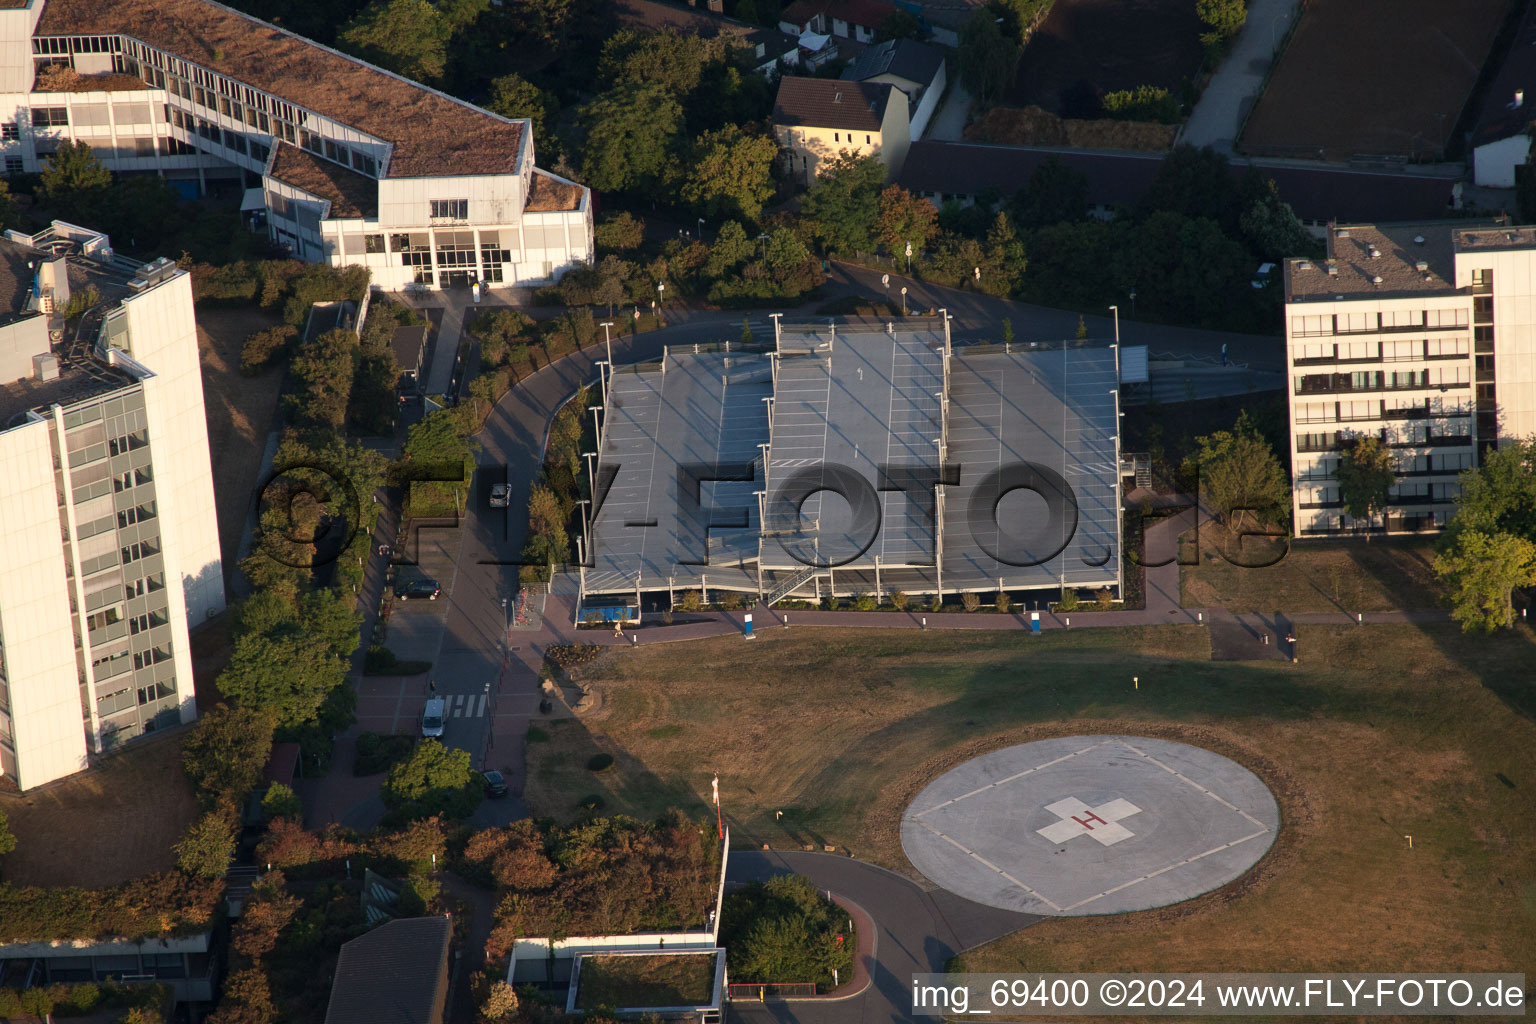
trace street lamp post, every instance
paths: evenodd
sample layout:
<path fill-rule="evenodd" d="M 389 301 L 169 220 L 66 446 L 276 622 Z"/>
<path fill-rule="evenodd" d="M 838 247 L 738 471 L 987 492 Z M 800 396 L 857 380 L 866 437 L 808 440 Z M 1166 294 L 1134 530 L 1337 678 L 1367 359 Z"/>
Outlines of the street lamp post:
<path fill-rule="evenodd" d="M 595 496 L 595 475 L 592 460 L 598 457 L 598 452 L 587 452 L 582 454 L 587 461 L 587 465 L 589 472 L 589 494 Z"/>
<path fill-rule="evenodd" d="M 1116 346 L 1120 341 L 1118 317 L 1118 305 L 1112 305 L 1108 307 L 1112 312 L 1114 319 L 1114 334 Z"/>
<path fill-rule="evenodd" d="M 660 281 L 657 283 L 658 301 L 658 316 L 663 315 L 664 299 L 664 295 L 665 283 Z"/>
<path fill-rule="evenodd" d="M 606 389 L 609 385 L 609 374 L 611 374 L 611 362 L 607 360 L 598 360 L 593 364 L 599 369 L 601 393 L 600 397 L 603 405 L 607 405 Z M 606 366 L 607 370 L 603 370 Z"/>
<path fill-rule="evenodd" d="M 582 536 L 591 535 L 592 525 L 590 513 L 591 503 L 589 499 L 578 499 L 578 503 L 581 508 L 581 512 L 584 525 Z M 585 550 L 583 546 L 579 551 L 582 563 L 585 564 Z"/>
<path fill-rule="evenodd" d="M 611 338 L 610 329 L 616 325 L 611 321 L 601 323 L 605 333 L 605 344 L 608 362 L 611 370 L 613 356 L 611 346 Z"/>
<path fill-rule="evenodd" d="M 592 414 L 594 421 L 594 435 L 599 451 L 602 449 L 603 436 L 601 423 L 599 421 L 599 415 L 600 407 L 591 407 L 588 411 Z"/>
<path fill-rule="evenodd" d="M 901 289 L 902 301 L 902 314 L 905 318 L 907 311 L 906 299 L 908 288 L 904 285 Z"/>
<path fill-rule="evenodd" d="M 1132 306 L 1132 315 L 1133 321 L 1136 317 L 1135 306 L 1137 295 L 1134 284 L 1129 291 L 1129 296 Z"/>
<path fill-rule="evenodd" d="M 702 243 L 704 239 L 704 231 L 705 219 L 700 216 L 697 221 L 699 232 L 699 239 Z"/>

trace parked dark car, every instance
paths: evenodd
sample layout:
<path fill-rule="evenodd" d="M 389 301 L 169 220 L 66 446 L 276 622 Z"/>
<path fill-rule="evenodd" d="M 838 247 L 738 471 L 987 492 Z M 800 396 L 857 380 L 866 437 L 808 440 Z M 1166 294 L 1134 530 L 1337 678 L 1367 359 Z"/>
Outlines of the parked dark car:
<path fill-rule="evenodd" d="M 485 795 L 490 798 L 501 798 L 506 796 L 509 791 L 505 780 L 501 773 L 497 771 L 491 770 L 483 772 Z"/>
<path fill-rule="evenodd" d="M 440 596 L 441 590 L 436 581 L 431 579 L 419 579 L 396 583 L 395 596 L 401 600 L 416 599 L 424 599 L 435 600 Z"/>

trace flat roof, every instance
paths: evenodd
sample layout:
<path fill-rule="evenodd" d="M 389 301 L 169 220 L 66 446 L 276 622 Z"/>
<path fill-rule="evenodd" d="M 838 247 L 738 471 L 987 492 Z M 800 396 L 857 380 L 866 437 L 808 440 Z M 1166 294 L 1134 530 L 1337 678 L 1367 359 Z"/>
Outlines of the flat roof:
<path fill-rule="evenodd" d="M 525 212 L 575 211 L 580 209 L 585 191 L 583 187 L 551 173 L 536 168 L 531 176 L 529 193 L 525 203 Z"/>
<path fill-rule="evenodd" d="M 268 173 L 270 176 L 331 203 L 330 218 L 376 218 L 378 211 L 378 186 L 375 180 L 330 161 L 319 158 L 305 150 L 284 142 L 277 142 Z"/>
<path fill-rule="evenodd" d="M 1285 294 L 1288 302 L 1335 300 L 1336 296 L 1393 298 L 1417 294 L 1444 294 L 1456 291 L 1452 227 L 1446 221 L 1382 225 L 1368 224 L 1338 224 L 1327 231 L 1328 260 L 1285 260 Z M 1338 273 L 1329 274 L 1328 259 Z"/>
<path fill-rule="evenodd" d="M 1498 225 L 1489 227 L 1457 229 L 1453 232 L 1454 250 L 1459 253 L 1518 250 L 1536 248 L 1536 226 L 1517 226 Z"/>
<path fill-rule="evenodd" d="M 832 484 L 828 469 L 849 469 L 867 481 L 879 500 L 880 528 L 871 546 L 846 562 L 866 542 L 845 501 L 828 502 L 814 494 L 801 507 L 798 528 L 805 539 L 813 539 L 820 559 L 851 566 L 896 565 L 923 565 L 934 563 L 935 525 L 929 504 L 902 490 L 879 490 L 890 484 L 884 468 L 938 472 L 944 337 L 941 331 L 902 329 L 894 333 L 783 329 L 779 340 L 780 355 L 769 469 L 769 494 L 777 493 L 789 474 L 805 467 L 819 467 L 822 479 Z M 789 552 L 764 544 L 764 563 L 776 566 L 795 564 Z M 782 515 L 770 511 L 769 527 L 783 530 Z"/>
<path fill-rule="evenodd" d="M 51 381 L 39 381 L 30 375 L 15 381 L 0 382 L 0 432 L 19 423 L 23 413 L 57 405 L 68 406 L 103 393 L 127 387 L 138 381 L 132 374 L 94 355 L 94 337 L 102 319 L 89 313 L 77 321 L 65 322 L 59 316 L 51 326 L 63 331 L 63 339 L 51 343 L 48 350 L 58 359 L 59 375 Z M 58 255 L 0 237 L 0 322 L 11 323 L 39 315 L 25 309 L 35 271 L 27 263 L 56 259 Z M 114 306 L 131 293 L 120 273 L 72 260 L 67 269 L 72 293 L 81 293 L 88 287 L 95 287 L 105 304 Z"/>
<path fill-rule="evenodd" d="M 757 558 L 758 546 L 757 482 L 748 480 L 702 484 L 698 509 L 685 507 L 678 500 L 678 470 L 685 465 L 709 466 L 712 472 L 730 464 L 752 464 L 769 438 L 765 398 L 772 394 L 772 367 L 768 356 L 761 353 L 694 352 L 686 349 L 667 354 L 664 363 L 621 368 L 612 375 L 609 419 L 598 472 L 617 471 L 594 523 L 588 591 L 633 587 L 637 571 L 651 587 L 670 578 Z M 708 508 L 745 508 L 748 514 L 744 526 L 708 530 Z"/>
<path fill-rule="evenodd" d="M 1119 570 L 1120 548 L 1116 494 L 1116 374 L 1114 349 L 1067 346 L 1023 351 L 1016 346 L 956 347 L 950 365 L 949 466 L 959 470 L 959 483 L 948 486 L 945 501 L 943 578 L 946 587 L 996 586 L 1000 578 L 1007 589 L 1049 586 L 1052 582 L 1085 585 L 1115 581 Z M 1008 497 L 1008 491 L 1024 485 L 1036 491 Z"/>
<path fill-rule="evenodd" d="M 525 121 L 510 121 L 210 0 L 48 0 L 35 32 L 38 37 L 103 34 L 129 36 L 393 144 L 388 171 L 388 177 L 450 176 L 511 173 L 516 167 Z"/>

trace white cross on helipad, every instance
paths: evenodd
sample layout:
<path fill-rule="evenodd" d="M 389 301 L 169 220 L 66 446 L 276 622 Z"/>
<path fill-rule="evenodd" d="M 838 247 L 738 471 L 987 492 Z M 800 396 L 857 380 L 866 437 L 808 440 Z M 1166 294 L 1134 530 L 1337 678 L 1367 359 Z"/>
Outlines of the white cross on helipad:
<path fill-rule="evenodd" d="M 1073 796 L 1048 805 L 1045 809 L 1059 816 L 1062 820 L 1035 831 L 1052 843 L 1062 843 L 1081 835 L 1090 836 L 1102 845 L 1109 846 L 1134 836 L 1133 832 L 1117 822 L 1138 813 L 1142 810 L 1121 797 L 1094 808 Z"/>

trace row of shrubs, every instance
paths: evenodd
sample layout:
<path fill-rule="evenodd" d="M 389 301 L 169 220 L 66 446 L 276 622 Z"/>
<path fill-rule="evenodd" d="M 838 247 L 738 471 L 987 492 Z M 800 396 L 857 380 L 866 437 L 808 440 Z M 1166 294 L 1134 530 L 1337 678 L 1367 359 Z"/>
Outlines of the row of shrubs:
<path fill-rule="evenodd" d="M 349 300 L 361 306 L 369 287 L 370 273 L 360 264 L 335 269 L 328 264 L 307 263 L 296 259 L 240 260 L 220 266 L 199 263 L 190 267 L 195 302 L 200 304 L 234 306 L 258 303 L 264 308 L 282 307 L 285 324 L 302 329 L 312 305 L 317 302 Z"/>
<path fill-rule="evenodd" d="M 128 1013 L 118 1019 L 127 1024 L 147 1024 L 163 1022 L 173 996 L 172 986 L 163 983 L 124 985 L 108 979 L 101 982 L 59 983 L 25 989 L 0 988 L 0 1019 L 64 1017 L 83 1016 L 114 1008 L 128 1009 Z"/>

